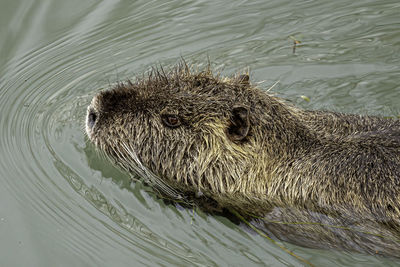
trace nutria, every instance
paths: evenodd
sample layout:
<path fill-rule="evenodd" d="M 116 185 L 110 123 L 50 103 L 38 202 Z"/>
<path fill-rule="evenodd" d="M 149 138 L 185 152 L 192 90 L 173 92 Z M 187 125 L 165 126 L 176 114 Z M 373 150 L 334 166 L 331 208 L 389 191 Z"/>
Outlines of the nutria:
<path fill-rule="evenodd" d="M 300 109 L 250 83 L 248 74 L 226 78 L 215 75 L 209 68 L 197 72 L 183 63 L 165 73 L 162 68 L 154 70 L 142 78 L 117 84 L 114 88 L 101 92 L 94 97 L 88 109 L 86 127 L 88 137 L 97 147 L 122 167 L 130 172 L 139 173 L 163 196 L 197 203 L 208 211 L 234 210 L 252 220 L 253 224 L 278 238 L 312 247 L 333 247 L 369 253 L 396 256 L 400 256 L 400 121 L 372 116 L 350 115 L 324 111 L 308 111 Z"/>

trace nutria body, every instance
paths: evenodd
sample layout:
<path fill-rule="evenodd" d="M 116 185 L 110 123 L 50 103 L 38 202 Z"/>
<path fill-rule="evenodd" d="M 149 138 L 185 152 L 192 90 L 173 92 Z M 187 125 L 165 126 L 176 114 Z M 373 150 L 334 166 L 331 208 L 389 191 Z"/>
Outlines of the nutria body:
<path fill-rule="evenodd" d="M 203 208 L 209 210 L 233 209 L 254 219 L 253 223 L 279 238 L 314 247 L 335 247 L 358 251 L 396 256 L 400 254 L 400 121 L 367 116 L 349 115 L 331 112 L 301 110 L 250 84 L 246 75 L 229 78 L 216 77 L 210 70 L 195 72 L 183 64 L 175 68 L 166 74 L 155 71 L 147 77 L 134 82 L 121 83 L 111 90 L 103 91 L 94 97 L 88 111 L 86 130 L 91 141 L 126 170 L 140 173 L 164 196 L 179 197 L 204 203 Z"/>

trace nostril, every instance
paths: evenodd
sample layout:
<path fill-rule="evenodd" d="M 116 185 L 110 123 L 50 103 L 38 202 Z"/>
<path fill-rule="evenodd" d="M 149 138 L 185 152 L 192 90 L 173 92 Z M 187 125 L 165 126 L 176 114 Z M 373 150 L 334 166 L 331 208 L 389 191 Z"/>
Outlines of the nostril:
<path fill-rule="evenodd" d="M 88 125 L 91 129 L 93 127 L 96 121 L 97 117 L 96 112 L 95 114 L 94 110 L 90 110 L 88 114 Z"/>

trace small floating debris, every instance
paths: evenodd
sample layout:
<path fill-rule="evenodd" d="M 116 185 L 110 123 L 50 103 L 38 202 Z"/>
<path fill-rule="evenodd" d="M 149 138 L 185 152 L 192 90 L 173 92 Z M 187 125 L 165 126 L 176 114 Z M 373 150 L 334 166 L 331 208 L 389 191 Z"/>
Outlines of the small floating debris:
<path fill-rule="evenodd" d="M 310 102 L 310 98 L 304 95 L 301 95 L 300 98 L 301 98 L 307 102 Z"/>
<path fill-rule="evenodd" d="M 289 36 L 290 39 L 293 40 L 293 54 L 295 54 L 296 48 L 297 45 L 302 43 L 300 42 L 302 41 L 297 40 L 294 36 Z"/>

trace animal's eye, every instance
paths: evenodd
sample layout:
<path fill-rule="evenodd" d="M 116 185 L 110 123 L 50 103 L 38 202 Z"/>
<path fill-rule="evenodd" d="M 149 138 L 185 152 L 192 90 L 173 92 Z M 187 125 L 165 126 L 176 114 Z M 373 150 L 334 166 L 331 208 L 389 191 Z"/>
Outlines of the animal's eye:
<path fill-rule="evenodd" d="M 181 122 L 179 116 L 172 114 L 163 114 L 162 117 L 162 122 L 167 126 L 173 128 L 175 128 L 181 125 Z"/>

